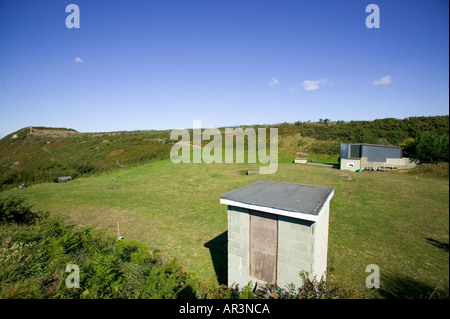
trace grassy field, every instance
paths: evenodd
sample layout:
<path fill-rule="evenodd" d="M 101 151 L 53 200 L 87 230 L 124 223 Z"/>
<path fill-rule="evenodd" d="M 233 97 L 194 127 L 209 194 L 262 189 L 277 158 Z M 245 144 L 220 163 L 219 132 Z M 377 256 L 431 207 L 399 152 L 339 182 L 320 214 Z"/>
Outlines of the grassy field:
<path fill-rule="evenodd" d="M 56 181 L 59 176 L 84 177 L 115 170 L 122 166 L 133 167 L 154 160 L 168 159 L 172 146 L 176 141 L 170 139 L 171 130 L 152 130 L 82 133 L 72 129 L 45 127 L 25 127 L 0 139 L 0 191 L 17 187 L 23 183 L 29 185 Z M 430 117 L 411 117 L 403 119 L 388 118 L 371 121 L 333 121 L 284 123 L 269 125 L 245 125 L 232 128 L 238 131 L 242 129 L 276 128 L 278 132 L 278 162 L 291 164 L 300 153 L 317 163 L 338 164 L 341 143 L 373 143 L 383 145 L 404 146 L 405 157 L 417 157 L 416 150 L 421 135 L 426 134 L 423 145 L 434 145 L 432 151 L 426 148 L 424 154 L 432 153 L 434 158 L 448 162 L 448 146 L 449 124 L 448 116 L 434 116 Z M 202 147 L 209 143 L 209 139 L 203 139 Z M 220 128 L 224 139 L 225 128 Z M 193 131 L 189 129 L 190 137 L 193 138 Z M 443 150 L 437 143 L 442 144 Z"/>
<path fill-rule="evenodd" d="M 227 207 L 218 203 L 220 194 L 260 179 L 267 179 L 330 186 L 335 188 L 335 195 L 331 202 L 328 262 L 328 278 L 342 290 L 342 297 L 355 298 L 429 297 L 434 291 L 434 296 L 448 297 L 449 267 L 448 251 L 449 235 L 449 179 L 423 175 L 398 172 L 381 172 L 343 173 L 335 169 L 303 165 L 280 163 L 276 175 L 240 175 L 239 170 L 259 168 L 259 164 L 174 164 L 169 160 L 162 160 L 95 176 L 77 179 L 65 184 L 47 183 L 20 190 L 10 190 L 5 193 L 19 193 L 38 209 L 68 217 L 70 221 L 79 225 L 96 225 L 117 235 L 117 221 L 126 239 L 135 239 L 159 250 L 169 258 L 178 258 L 187 270 L 194 272 L 201 278 L 212 285 L 226 281 L 226 251 Z M 376 291 L 365 288 L 366 268 L 368 264 L 378 264 L 381 275 L 381 289 Z"/>

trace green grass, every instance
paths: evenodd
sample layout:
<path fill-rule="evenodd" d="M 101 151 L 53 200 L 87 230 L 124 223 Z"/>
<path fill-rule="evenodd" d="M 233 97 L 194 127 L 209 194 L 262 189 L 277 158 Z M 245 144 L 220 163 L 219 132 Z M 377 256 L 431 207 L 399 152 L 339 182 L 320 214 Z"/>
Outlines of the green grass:
<path fill-rule="evenodd" d="M 159 250 L 169 258 L 178 258 L 187 271 L 193 271 L 208 284 L 217 284 L 217 276 L 223 278 L 223 274 L 216 274 L 215 269 L 226 269 L 226 259 L 213 260 L 207 243 L 216 238 L 220 245 L 224 245 L 224 233 L 227 229 L 227 207 L 218 203 L 220 194 L 260 179 L 267 179 L 330 186 L 335 188 L 335 195 L 331 202 L 328 261 L 328 278 L 342 290 L 342 296 L 354 298 L 405 297 L 428 297 L 437 288 L 434 296 L 448 296 L 449 267 L 448 256 L 449 230 L 449 180 L 440 177 L 398 172 L 349 172 L 351 181 L 338 170 L 307 165 L 279 164 L 277 173 L 272 175 L 240 175 L 239 170 L 260 168 L 260 164 L 174 164 L 167 159 L 100 175 L 78 179 L 65 184 L 42 184 L 21 190 L 17 189 L 6 192 L 22 194 L 36 209 L 49 211 L 53 214 L 66 216 L 77 225 L 92 225 L 106 229 L 113 234 L 117 234 L 117 221 L 125 238 L 139 241 Z M 377 264 L 380 268 L 382 289 L 378 291 L 369 290 L 365 286 L 365 267 L 370 264 Z M 218 247 L 219 255 L 226 258 L 224 246 Z"/>
<path fill-rule="evenodd" d="M 56 181 L 58 177 L 70 175 L 74 178 L 91 175 L 107 171 L 112 171 L 119 168 L 119 163 L 128 167 L 136 166 L 151 160 L 169 158 L 171 143 L 162 143 L 169 138 L 169 131 L 144 131 L 97 133 L 80 133 L 66 129 L 42 128 L 33 128 L 33 134 L 29 134 L 29 129 L 25 128 L 15 132 L 16 139 L 11 134 L 0 140 L 0 190 L 16 187 L 23 183 L 30 184 Z"/>
<path fill-rule="evenodd" d="M 0 219 L 0 299 L 98 299 L 133 299 L 137 298 L 154 299 L 170 299 L 183 296 L 190 297 L 200 297 L 209 291 L 202 288 L 201 284 L 195 277 L 188 273 L 175 261 L 163 263 L 156 253 L 148 253 L 148 247 L 133 240 L 119 240 L 104 231 L 94 230 L 88 227 L 76 227 L 66 224 L 63 219 L 54 217 L 48 218 L 47 214 L 31 212 L 21 201 L 9 198 L 0 198 L 0 211 L 3 218 Z M 75 284 L 75 273 L 67 274 L 66 266 L 70 264 L 76 265 L 79 270 L 79 289 L 69 289 L 67 282 Z M 28 220 L 23 220 L 24 215 L 29 216 Z"/>
<path fill-rule="evenodd" d="M 170 130 L 129 131 L 94 133 L 80 133 L 72 129 L 60 128 L 34 127 L 32 135 L 28 126 L 0 139 L 0 190 L 15 188 L 24 183 L 29 184 L 56 181 L 59 176 L 71 175 L 75 178 L 92 175 L 107 171 L 118 169 L 120 164 L 129 167 L 139 165 L 152 160 L 168 159 L 171 147 L 176 141 L 170 141 Z M 308 152 L 310 160 L 314 159 L 315 163 L 337 164 L 340 151 L 340 143 L 374 143 L 384 145 L 401 145 L 406 142 L 410 144 L 404 149 L 410 158 L 415 156 L 415 145 L 410 142 L 416 140 L 424 133 L 429 134 L 448 143 L 449 125 L 448 116 L 433 116 L 431 117 L 413 117 L 402 119 L 387 118 L 370 121 L 361 121 L 339 122 L 330 121 L 319 123 L 301 122 L 266 125 L 248 125 L 239 127 L 252 128 L 277 128 L 279 140 L 278 154 L 280 163 L 292 163 L 298 152 Z M 439 158 L 448 159 L 448 151 L 442 153 Z M 208 140 L 202 140 L 202 145 L 208 144 Z M 192 139 L 192 129 L 188 130 Z M 222 135 L 225 128 L 221 128 Z"/>

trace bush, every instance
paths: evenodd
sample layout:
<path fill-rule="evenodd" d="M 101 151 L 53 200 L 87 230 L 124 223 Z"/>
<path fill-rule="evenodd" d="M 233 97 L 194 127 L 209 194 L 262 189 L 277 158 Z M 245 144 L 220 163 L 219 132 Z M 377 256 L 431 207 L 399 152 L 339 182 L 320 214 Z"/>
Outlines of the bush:
<path fill-rule="evenodd" d="M 26 234 L 17 235 L 0 228 L 0 298 L 67 298 L 71 299 L 87 298 L 91 299 L 128 298 L 176 298 L 178 294 L 188 283 L 193 281 L 190 275 L 183 271 L 177 262 L 163 263 L 159 258 L 149 254 L 146 246 L 133 241 L 120 241 L 106 234 L 84 228 L 77 228 L 67 225 L 60 220 L 51 218 L 34 225 L 23 225 L 15 232 L 24 232 L 23 227 L 27 229 Z M 80 288 L 68 289 L 65 284 L 68 275 L 65 271 L 67 264 L 76 264 L 80 270 Z"/>
<path fill-rule="evenodd" d="M 430 164 L 421 164 L 418 166 L 412 169 L 408 170 L 408 174 L 415 175 L 423 175 L 436 177 L 440 177 L 449 178 L 449 163 L 447 162 L 440 162 L 442 163 Z"/>
<path fill-rule="evenodd" d="M 403 156 L 411 158 L 416 158 L 416 150 L 417 142 L 414 138 L 410 138 L 402 144 L 400 146 L 402 147 L 403 151 Z"/>
<path fill-rule="evenodd" d="M 73 168 L 79 175 L 83 175 L 92 173 L 96 171 L 96 169 L 95 165 L 94 165 L 88 161 L 84 161 L 77 163 L 73 164 Z"/>
<path fill-rule="evenodd" d="M 118 240 L 104 232 L 85 227 L 79 228 L 67 224 L 61 219 L 49 218 L 48 214 L 36 214 L 31 211 L 31 207 L 22 199 L 14 197 L 0 199 L 1 216 L 0 231 L 0 298 L 176 298 L 179 292 L 188 285 L 193 286 L 196 281 L 192 275 L 186 273 L 176 261 L 165 263 L 154 253 L 149 253 L 147 246 L 133 241 Z M 80 289 L 68 289 L 64 283 L 68 275 L 65 271 L 67 264 L 77 264 L 80 270 Z M 43 218 L 36 219 L 38 215 Z"/>
<path fill-rule="evenodd" d="M 440 137 L 439 135 L 429 132 L 424 132 L 419 136 L 416 144 L 415 153 L 418 159 L 425 163 L 436 163 L 442 161 L 449 162 L 449 141 L 448 137 Z"/>
<path fill-rule="evenodd" d="M 340 142 L 338 141 L 318 141 L 307 148 L 310 153 L 319 154 L 332 155 L 339 154 L 340 152 Z"/>
<path fill-rule="evenodd" d="M 23 199 L 19 197 L 11 196 L 13 197 L 6 197 L 0 198 L 0 223 L 7 223 L 11 222 L 18 223 L 29 223 L 34 221 L 39 215 L 39 214 L 31 211 L 31 206 L 25 203 Z"/>
<path fill-rule="evenodd" d="M 303 282 L 303 286 L 298 288 L 293 284 L 289 284 L 286 288 L 282 288 L 276 285 L 268 285 L 268 289 L 262 297 L 268 298 L 283 299 L 330 299 L 335 297 L 335 289 L 329 287 L 327 281 L 323 279 L 317 280 L 315 277 L 311 279 L 307 272 L 302 272 L 299 274 Z"/>

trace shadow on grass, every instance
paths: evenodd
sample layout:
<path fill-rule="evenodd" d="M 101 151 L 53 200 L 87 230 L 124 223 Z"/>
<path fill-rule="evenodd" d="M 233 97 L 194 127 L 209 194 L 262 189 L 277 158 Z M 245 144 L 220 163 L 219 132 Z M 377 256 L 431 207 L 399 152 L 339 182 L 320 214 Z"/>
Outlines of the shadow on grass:
<path fill-rule="evenodd" d="M 435 247 L 436 247 L 448 253 L 449 251 L 449 244 L 447 243 L 443 243 L 431 238 L 425 238 L 429 243 Z"/>
<path fill-rule="evenodd" d="M 444 281 L 436 287 L 431 286 L 426 283 L 420 282 L 410 277 L 398 275 L 391 276 L 386 276 L 382 277 L 382 283 L 381 288 L 379 291 L 380 295 L 389 299 L 444 299 L 449 298 L 449 283 Z"/>
<path fill-rule="evenodd" d="M 227 283 L 227 270 L 228 266 L 227 245 L 227 230 L 221 234 L 204 244 L 204 247 L 208 248 L 210 252 L 214 268 L 217 278 L 219 285 L 223 284 L 226 285 Z"/>

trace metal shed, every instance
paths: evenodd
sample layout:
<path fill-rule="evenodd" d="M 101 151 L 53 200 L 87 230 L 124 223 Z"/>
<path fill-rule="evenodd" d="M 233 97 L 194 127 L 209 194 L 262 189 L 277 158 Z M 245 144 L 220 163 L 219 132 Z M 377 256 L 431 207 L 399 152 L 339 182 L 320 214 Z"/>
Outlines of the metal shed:
<path fill-rule="evenodd" d="M 402 147 L 356 143 L 354 144 L 345 144 L 341 144 L 340 161 L 340 169 L 343 170 L 357 171 L 358 169 L 365 170 L 372 170 L 377 168 L 392 169 L 409 169 L 415 167 L 419 163 L 417 159 L 402 157 Z"/>
<path fill-rule="evenodd" d="M 402 148 L 400 147 L 380 145 L 366 144 L 361 143 L 347 144 L 341 143 L 341 159 L 348 158 L 358 158 L 367 157 L 368 161 L 373 162 L 386 162 L 386 159 L 391 158 L 402 159 Z"/>
<path fill-rule="evenodd" d="M 284 289 L 289 283 L 301 288 L 303 284 L 299 272 L 308 272 L 311 278 L 319 279 L 326 276 L 327 260 L 329 205 L 330 201 L 334 194 L 334 189 L 330 187 L 274 181 L 261 180 L 220 195 L 220 203 L 228 206 L 228 286 L 243 288 L 250 282 L 263 284 L 268 283 L 275 284 Z"/>

